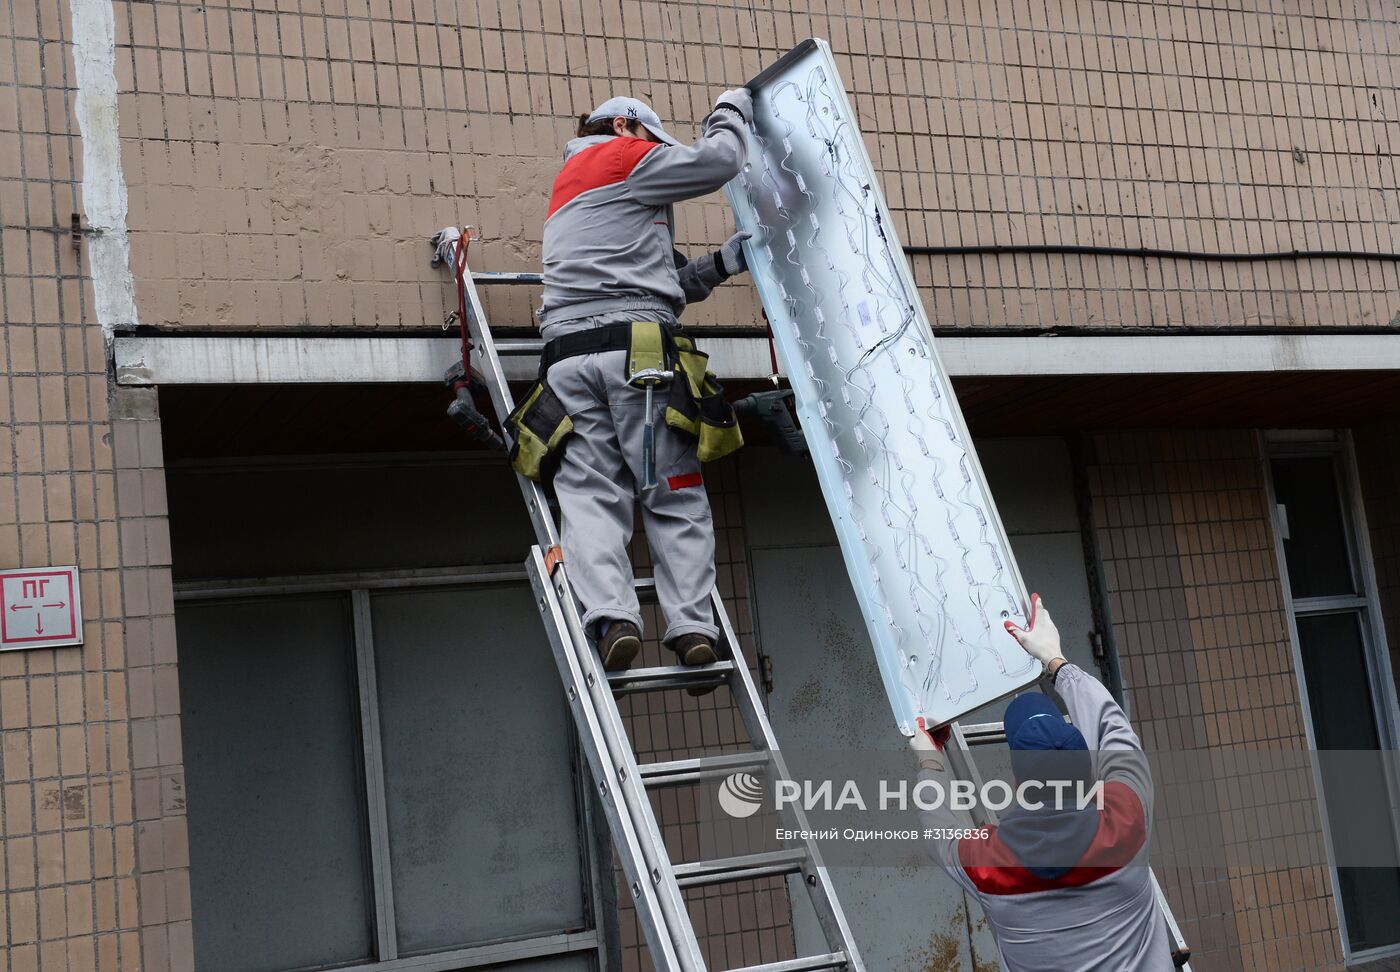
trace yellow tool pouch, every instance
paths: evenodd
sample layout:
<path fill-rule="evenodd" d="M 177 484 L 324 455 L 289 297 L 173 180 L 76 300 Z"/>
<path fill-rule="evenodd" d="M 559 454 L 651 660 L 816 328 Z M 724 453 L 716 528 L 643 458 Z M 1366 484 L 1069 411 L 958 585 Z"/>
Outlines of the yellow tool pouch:
<path fill-rule="evenodd" d="M 696 349 L 693 341 L 685 335 L 674 335 L 671 340 L 675 362 L 676 378 L 672 381 L 665 421 L 671 428 L 690 434 L 698 440 L 697 455 L 702 462 L 714 461 L 734 452 L 744 445 L 742 435 L 734 409 L 724 397 L 722 387 L 708 367 L 708 355 Z"/>
<path fill-rule="evenodd" d="M 639 372 L 651 370 L 663 370 L 667 363 L 667 336 L 658 322 L 643 321 L 630 324 L 627 365 L 627 378 L 630 383 Z"/>
<path fill-rule="evenodd" d="M 546 481 L 552 473 L 565 439 L 573 432 L 573 422 L 565 412 L 561 401 L 549 387 L 543 375 L 528 391 L 526 395 L 507 418 L 507 425 L 513 432 L 513 442 L 509 455 L 510 464 L 516 472 L 534 481 Z"/>

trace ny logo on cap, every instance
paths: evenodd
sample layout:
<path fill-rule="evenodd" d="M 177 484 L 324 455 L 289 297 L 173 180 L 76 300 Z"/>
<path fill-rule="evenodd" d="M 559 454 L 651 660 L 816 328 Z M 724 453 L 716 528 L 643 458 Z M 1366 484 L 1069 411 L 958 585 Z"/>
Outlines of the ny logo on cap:
<path fill-rule="evenodd" d="M 637 108 L 629 106 L 627 109 L 627 114 L 629 118 L 636 119 L 638 116 Z"/>

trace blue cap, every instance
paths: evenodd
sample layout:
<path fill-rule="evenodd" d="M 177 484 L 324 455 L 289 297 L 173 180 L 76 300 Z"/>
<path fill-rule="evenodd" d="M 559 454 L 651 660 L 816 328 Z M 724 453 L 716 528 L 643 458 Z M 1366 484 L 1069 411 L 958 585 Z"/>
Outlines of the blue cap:
<path fill-rule="evenodd" d="M 1048 696 L 1038 691 L 1018 695 L 1009 705 L 1004 716 L 1004 727 L 1011 756 L 1013 772 L 1018 781 L 1060 779 L 1093 781 L 1093 771 L 1086 740 L 1080 731 L 1065 720 L 1060 710 Z M 1070 753 L 1075 755 L 1047 756 L 1049 752 Z"/>
<path fill-rule="evenodd" d="M 656 112 L 644 102 L 635 98 L 619 96 L 611 98 L 599 105 L 588 117 L 587 123 L 618 117 L 622 117 L 639 123 L 651 133 L 663 142 L 670 145 L 682 144 L 665 131 Z"/>
<path fill-rule="evenodd" d="M 1007 708 L 1004 719 L 1004 727 L 1009 747 L 1013 750 L 1087 750 L 1086 740 L 1077 728 L 1066 722 L 1060 710 L 1048 696 L 1039 692 L 1029 692 L 1017 696 Z"/>

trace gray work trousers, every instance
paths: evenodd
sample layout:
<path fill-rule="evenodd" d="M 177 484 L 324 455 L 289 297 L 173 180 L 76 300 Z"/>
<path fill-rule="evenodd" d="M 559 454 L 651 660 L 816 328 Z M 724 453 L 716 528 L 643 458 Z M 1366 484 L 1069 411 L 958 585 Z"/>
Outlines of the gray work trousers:
<path fill-rule="evenodd" d="M 645 419 L 645 390 L 627 384 L 625 350 L 571 356 L 552 365 L 546 379 L 573 422 L 573 434 L 567 440 L 553 483 L 562 516 L 562 549 L 573 588 L 584 609 L 584 624 L 617 619 L 643 626 L 627 548 L 633 532 L 635 504 L 640 501 L 658 597 L 667 622 L 665 642 L 692 631 L 718 637 L 708 596 L 715 582 L 713 521 L 694 439 L 665 425 L 667 386 L 659 386 L 654 394 L 656 487 L 644 491 L 643 434 Z"/>

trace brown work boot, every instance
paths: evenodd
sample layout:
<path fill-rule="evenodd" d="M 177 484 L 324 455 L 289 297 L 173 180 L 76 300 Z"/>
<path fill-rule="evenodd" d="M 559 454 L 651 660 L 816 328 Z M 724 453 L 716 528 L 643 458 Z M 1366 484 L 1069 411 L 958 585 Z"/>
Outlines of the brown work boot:
<path fill-rule="evenodd" d="M 669 645 L 684 666 L 699 666 L 711 664 L 717 661 L 718 657 L 713 639 L 701 633 L 687 633 L 676 638 Z M 689 695 L 697 697 L 714 692 L 716 685 L 702 685 L 686 689 Z"/>
<path fill-rule="evenodd" d="M 635 624 L 624 620 L 613 620 L 608 624 L 606 632 L 598 641 L 598 650 L 605 671 L 611 672 L 624 670 L 628 668 L 640 650 L 641 644 L 640 630 Z"/>

